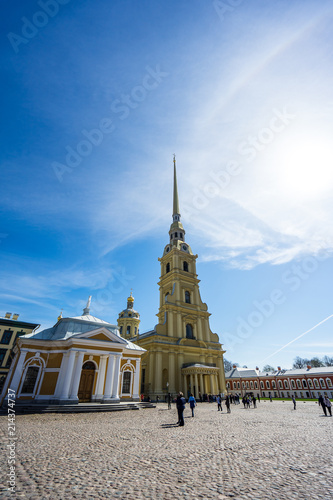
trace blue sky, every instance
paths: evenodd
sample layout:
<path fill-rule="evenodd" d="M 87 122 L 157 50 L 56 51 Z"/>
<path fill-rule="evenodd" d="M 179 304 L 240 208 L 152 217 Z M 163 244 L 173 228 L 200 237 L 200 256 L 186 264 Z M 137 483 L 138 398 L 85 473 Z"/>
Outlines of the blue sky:
<path fill-rule="evenodd" d="M 65 317 L 80 314 L 89 295 L 93 295 L 91 313 L 114 324 L 132 287 L 136 308 L 141 314 L 141 333 L 155 326 L 159 303 L 158 282 L 160 271 L 158 260 L 168 239 L 172 208 L 172 155 L 176 152 L 181 213 L 188 243 L 199 256 L 197 265 L 202 299 L 212 313 L 210 324 L 227 351 L 226 358 L 247 366 L 270 364 L 289 367 L 297 354 L 303 357 L 333 355 L 332 271 L 333 103 L 332 29 L 333 7 L 330 1 L 175 1 L 21 1 L 14 0 L 6 5 L 1 21 L 2 99 L 0 234 L 1 266 L 0 315 L 8 311 L 20 313 L 20 320 L 40 322 L 43 328 L 54 324 L 61 308 Z M 325 322 L 287 346 L 293 340 L 327 318 Z"/>

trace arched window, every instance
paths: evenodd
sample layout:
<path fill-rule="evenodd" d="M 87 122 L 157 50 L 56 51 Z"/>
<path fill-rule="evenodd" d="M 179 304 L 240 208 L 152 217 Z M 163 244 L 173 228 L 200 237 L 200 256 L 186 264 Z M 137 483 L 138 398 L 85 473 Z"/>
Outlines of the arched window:
<path fill-rule="evenodd" d="M 296 387 L 295 382 L 292 378 L 291 383 L 291 385 L 294 390 Z"/>
<path fill-rule="evenodd" d="M 321 387 L 325 389 L 326 387 L 326 386 L 324 381 L 321 377 L 320 382 Z"/>
<path fill-rule="evenodd" d="M 130 371 L 126 371 L 123 373 L 122 388 L 122 393 L 125 394 L 130 394 L 131 381 L 131 377 L 132 373 Z"/>
<path fill-rule="evenodd" d="M 307 389 L 307 385 L 306 380 L 302 379 L 303 388 L 306 389 Z"/>
<path fill-rule="evenodd" d="M 130 335 L 131 331 L 131 328 L 129 324 L 127 327 L 127 333 L 126 331 L 127 335 Z"/>
<path fill-rule="evenodd" d="M 266 388 L 269 389 L 270 389 L 269 381 L 266 381 Z"/>
<path fill-rule="evenodd" d="M 258 385 L 256 380 L 254 383 L 256 391 L 258 389 Z"/>
<path fill-rule="evenodd" d="M 134 330 L 136 330 L 134 332 L 136 336 L 137 333 L 137 328 L 136 326 Z"/>
<path fill-rule="evenodd" d="M 313 379 L 314 384 L 315 388 L 319 388 L 319 384 L 317 379 Z"/>
<path fill-rule="evenodd" d="M 331 379 L 327 378 L 326 381 L 328 387 L 332 387 L 332 383 Z"/>
<path fill-rule="evenodd" d="M 282 389 L 283 388 L 282 383 L 281 379 L 280 381 L 279 379 L 278 384 L 280 389 Z"/>
<path fill-rule="evenodd" d="M 188 324 L 186 326 L 186 338 L 191 339 L 193 339 L 193 330 L 192 325 Z"/>
<path fill-rule="evenodd" d="M 276 385 L 274 380 L 270 383 L 272 383 L 272 388 L 275 389 L 276 389 Z"/>
<path fill-rule="evenodd" d="M 35 386 L 39 372 L 40 368 L 36 366 L 29 366 L 26 372 L 25 378 L 22 387 L 21 392 L 24 394 L 32 394 L 34 391 Z"/>
<path fill-rule="evenodd" d="M 183 263 L 183 270 L 186 272 L 188 272 L 188 264 L 185 260 Z"/>
<path fill-rule="evenodd" d="M 250 386 L 252 390 L 253 388 L 253 383 L 254 382 L 250 381 Z"/>
<path fill-rule="evenodd" d="M 166 266 L 166 273 L 169 273 L 170 271 L 170 263 L 167 263 Z"/>
<path fill-rule="evenodd" d="M 284 380 L 284 385 L 285 389 L 288 389 L 289 388 L 288 381 L 286 380 Z"/>
<path fill-rule="evenodd" d="M 308 379 L 308 383 L 310 388 L 313 389 L 313 384 L 311 379 Z"/>
<path fill-rule="evenodd" d="M 123 328 L 124 327 L 120 326 L 120 335 L 122 335 L 122 332 Z"/>
<path fill-rule="evenodd" d="M 190 293 L 189 291 L 185 291 L 185 303 L 186 303 L 190 304 L 191 302 L 190 297 Z"/>
<path fill-rule="evenodd" d="M 299 379 L 296 380 L 297 386 L 300 390 L 302 388 L 301 383 Z"/>
<path fill-rule="evenodd" d="M 264 383 L 262 380 L 260 383 L 261 389 L 264 389 Z"/>
<path fill-rule="evenodd" d="M 237 386 L 239 390 L 240 388 L 240 382 L 237 382 Z"/>

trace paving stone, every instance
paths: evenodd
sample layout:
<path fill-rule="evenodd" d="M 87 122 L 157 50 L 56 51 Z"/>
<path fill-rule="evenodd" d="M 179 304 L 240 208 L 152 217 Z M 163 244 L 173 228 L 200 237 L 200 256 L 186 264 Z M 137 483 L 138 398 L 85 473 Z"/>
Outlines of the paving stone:
<path fill-rule="evenodd" d="M 81 498 L 89 499 L 172 500 L 177 497 L 187 500 L 199 499 L 270 500 L 329 500 L 333 489 L 332 476 L 332 455 L 329 451 L 332 440 L 333 418 L 322 418 L 317 404 L 308 401 L 294 412 L 291 405 L 274 402 L 269 405 L 259 403 L 257 409 L 245 410 L 239 405 L 232 405 L 230 414 L 216 412 L 216 404 L 197 404 L 194 418 L 186 418 L 184 428 L 172 426 L 177 420 L 176 408 L 170 410 L 162 403 L 155 408 L 132 412 L 111 413 L 20 415 L 16 416 L 16 491 L 14 495 L 7 490 L 6 475 L 2 474 L 0 489 L 2 498 L 61 500 Z M 8 471 L 7 456 L 7 418 L 0 416 L 1 438 L 0 471 Z M 185 409 L 185 416 L 189 417 L 191 410 Z"/>

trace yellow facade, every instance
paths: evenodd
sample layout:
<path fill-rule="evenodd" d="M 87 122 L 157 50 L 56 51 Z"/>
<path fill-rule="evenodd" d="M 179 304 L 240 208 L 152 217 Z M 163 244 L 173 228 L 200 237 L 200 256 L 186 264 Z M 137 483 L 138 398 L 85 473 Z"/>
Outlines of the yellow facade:
<path fill-rule="evenodd" d="M 180 221 L 176 169 L 174 164 L 174 187 L 173 220 L 169 233 L 170 240 L 164 249 L 163 256 L 159 259 L 161 266 L 161 274 L 159 283 L 160 303 L 158 315 L 158 323 L 153 331 L 147 332 L 132 340 L 147 350 L 142 359 L 142 383 L 141 392 L 154 398 L 164 396 L 168 392 L 174 394 L 181 390 L 186 396 L 192 392 L 198 399 L 199 395 L 224 393 L 226 389 L 224 372 L 223 351 L 217 334 L 212 332 L 209 325 L 209 314 L 207 305 L 200 299 L 199 282 L 196 270 L 196 260 L 198 256 L 193 254 L 191 248 L 185 241 L 185 231 Z"/>
<path fill-rule="evenodd" d="M 19 314 L 6 313 L 5 318 L 0 318 L 0 393 L 3 386 L 9 370 L 13 356 L 13 349 L 16 343 L 17 338 L 31 333 L 41 325 L 35 323 L 19 321 L 18 318 Z"/>

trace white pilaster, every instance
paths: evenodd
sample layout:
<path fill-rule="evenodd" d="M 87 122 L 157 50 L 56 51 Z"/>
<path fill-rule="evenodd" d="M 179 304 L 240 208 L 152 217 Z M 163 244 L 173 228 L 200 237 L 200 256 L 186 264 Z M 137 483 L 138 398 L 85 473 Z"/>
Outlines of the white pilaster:
<path fill-rule="evenodd" d="M 136 368 L 134 376 L 133 392 L 132 396 L 133 400 L 140 400 L 139 391 L 140 370 L 140 368 L 141 360 L 137 358 L 136 363 Z"/>
<path fill-rule="evenodd" d="M 77 400 L 78 402 L 78 392 L 81 375 L 83 358 L 85 353 L 84 351 L 79 351 L 76 360 L 75 368 L 73 368 L 74 373 L 73 378 L 73 382 L 70 394 L 70 399 L 73 400 Z"/>
<path fill-rule="evenodd" d="M 114 376 L 114 356 L 113 354 L 109 354 L 108 359 L 108 366 L 106 376 L 104 393 L 103 397 L 103 401 L 106 402 L 110 402 L 111 400 L 112 391 Z"/>
<path fill-rule="evenodd" d="M 120 353 L 115 355 L 115 359 L 114 376 L 112 394 L 112 400 L 119 400 L 119 387 L 120 369 L 120 365 L 122 354 Z"/>
<path fill-rule="evenodd" d="M 20 381 L 22 375 L 25 358 L 28 351 L 27 349 L 21 349 L 20 353 L 19 358 L 16 365 L 13 377 L 12 377 L 10 381 L 10 372 L 8 373 L 2 393 L 1 397 L 5 396 L 7 400 L 7 398 L 8 394 L 7 393 L 8 386 L 11 390 L 15 391 L 16 396 L 17 392 Z M 13 365 L 11 366 L 14 366 L 14 361 L 13 359 Z"/>
<path fill-rule="evenodd" d="M 96 390 L 95 401 L 98 401 L 103 399 L 103 393 L 105 377 L 106 367 L 107 356 L 105 355 L 101 355 L 100 358 L 98 377 L 96 385 Z"/>
<path fill-rule="evenodd" d="M 70 350 L 68 354 L 67 353 L 68 358 L 68 362 L 67 362 L 65 379 L 60 397 L 60 399 L 64 401 L 69 400 L 69 392 L 72 380 L 73 371 L 76 354 L 76 350 Z"/>

